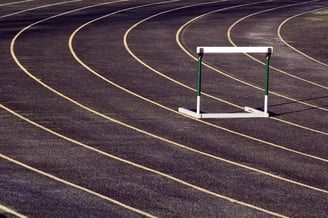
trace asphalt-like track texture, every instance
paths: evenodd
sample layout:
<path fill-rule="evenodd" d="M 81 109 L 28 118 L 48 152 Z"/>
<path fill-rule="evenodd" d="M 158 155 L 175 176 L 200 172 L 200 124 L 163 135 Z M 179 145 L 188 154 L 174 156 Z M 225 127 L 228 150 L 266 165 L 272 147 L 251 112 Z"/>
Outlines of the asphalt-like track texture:
<path fill-rule="evenodd" d="M 0 1 L 0 105 L 0 204 L 28 217 L 132 217 L 147 216 L 170 217 L 264 217 L 279 216 L 302 217 L 328 217 L 328 73 L 327 56 L 328 4 L 326 0 L 310 1 L 287 0 L 267 1 L 247 1 L 237 0 L 208 2 L 195 0 L 162 2 L 153 0 L 127 1 L 83 0 L 77 1 L 33 0 L 29 1 Z M 270 118 L 197 120 L 178 113 L 177 107 L 196 108 L 196 81 L 197 75 L 196 46 L 234 46 L 274 46 L 274 52 L 271 59 L 269 104 Z M 204 56 L 202 87 L 202 111 L 207 112 L 239 112 L 244 105 L 263 109 L 264 63 L 265 55 L 218 54 Z"/>

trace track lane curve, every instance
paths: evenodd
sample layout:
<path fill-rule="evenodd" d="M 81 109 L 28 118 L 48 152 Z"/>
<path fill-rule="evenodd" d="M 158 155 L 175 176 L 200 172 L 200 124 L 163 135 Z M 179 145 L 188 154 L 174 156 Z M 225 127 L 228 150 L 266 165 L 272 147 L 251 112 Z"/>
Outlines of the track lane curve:
<path fill-rule="evenodd" d="M 40 78 L 38 79 L 45 79 L 42 77 Z"/>

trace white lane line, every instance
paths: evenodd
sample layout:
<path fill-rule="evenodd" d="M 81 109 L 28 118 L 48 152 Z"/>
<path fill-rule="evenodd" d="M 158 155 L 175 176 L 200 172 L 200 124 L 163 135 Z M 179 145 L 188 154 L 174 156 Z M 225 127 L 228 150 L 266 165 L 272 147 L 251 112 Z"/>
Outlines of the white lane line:
<path fill-rule="evenodd" d="M 4 211 L 6 213 L 8 213 L 15 216 L 19 218 L 27 218 L 27 216 L 21 214 L 3 205 L 0 205 L 0 212 L 1 210 Z M 1 215 L 0 213 L 0 217 L 2 217 Z M 6 217 L 5 215 L 4 217 Z"/>
<path fill-rule="evenodd" d="M 313 0 L 315 1 L 311 1 L 293 4 L 277 7 L 272 8 L 257 12 L 253 13 L 239 19 L 230 26 L 227 32 L 227 36 L 230 43 L 234 46 L 238 46 L 232 39 L 231 35 L 232 29 L 236 27 L 239 23 L 253 16 L 260 14 L 265 13 L 276 10 L 284 8 L 296 6 L 317 2 L 319 0 Z M 276 71 L 285 75 L 301 81 L 315 86 L 320 88 L 328 90 L 328 87 L 309 80 L 303 78 L 287 72 L 275 67 L 271 65 L 270 68 Z M 256 58 L 249 54 L 244 54 L 253 60 L 263 65 L 265 65 L 265 63 Z M 324 109 L 327 111 L 328 111 L 328 109 Z"/>
<path fill-rule="evenodd" d="M 195 89 L 194 89 L 162 73 L 150 66 L 144 62 L 132 52 L 128 45 L 127 40 L 127 38 L 130 32 L 139 25 L 144 22 L 154 17 L 164 13 L 170 12 L 173 10 L 168 10 L 170 11 L 163 12 L 159 14 L 154 15 L 143 20 L 135 24 L 126 31 L 124 38 L 124 42 L 126 50 L 128 51 L 131 56 L 141 64 L 150 70 L 159 75 L 173 82 L 190 90 L 195 91 L 197 90 Z M 270 118 L 290 125 L 291 125 L 295 127 L 300 128 L 317 133 L 328 136 L 327 132 L 322 131 L 307 127 L 277 118 L 273 117 Z M 115 84 L 102 76 L 96 72 L 93 72 L 94 74 L 109 83 L 123 90 L 140 98 L 144 100 L 146 99 L 145 98 L 141 96 L 129 91 L 126 89 Z M 232 103 L 215 97 L 206 93 L 202 94 L 205 95 L 214 99 L 228 104 L 236 107 L 242 109 L 243 107 L 236 105 Z M 150 100 L 145 100 L 147 101 L 160 107 L 164 108 L 173 112 L 177 112 L 157 103 Z M 90 71 L 94 71 L 88 67 L 80 61 L 78 60 L 84 67 Z M 231 8 L 230 6 L 229 8 L 221 9 L 219 10 L 226 10 Z M 72 52 L 76 59 L 76 53 Z M 72 37 L 74 37 L 74 35 L 72 35 L 70 39 L 72 42 Z M 70 43 L 71 50 L 73 50 L 71 44 L 71 42 Z M 235 7 L 241 7 L 239 6 L 232 6 Z M 176 10 L 181 9 L 180 7 Z"/>
<path fill-rule="evenodd" d="M 250 208 L 254 209 L 258 211 L 279 217 L 285 217 L 285 216 L 250 204 L 219 194 L 184 181 L 175 177 L 147 167 L 130 161 L 100 150 L 76 140 L 63 135 L 39 124 L 31 120 L 8 108 L 1 104 L 0 103 L 0 108 L 1 108 L 13 115 L 36 127 L 41 129 L 57 137 L 65 140 L 69 142 L 85 148 L 107 157 L 123 163 L 137 168 L 163 177 L 196 190 L 215 197 L 237 204 Z M 12 159 L 0 153 L 0 157 L 24 167 L 40 174 L 61 182 L 74 187 L 85 191 L 89 193 L 110 201 L 116 204 L 120 203 L 112 199 L 79 186 L 44 172 L 31 167 L 27 165 Z M 127 208 L 130 207 L 123 204 L 123 206 Z M 130 209 L 133 210 L 133 208 Z"/>
<path fill-rule="evenodd" d="M 26 118 L 4 106 L 0 103 L 0 107 L 12 114 L 22 119 L 31 124 L 63 139 L 89 149 L 103 155 L 130 165 L 144 170 L 164 177 L 172 180 L 176 182 L 194 189 L 199 191 L 234 203 L 266 213 L 272 215 L 279 217 L 285 217 L 285 216 L 250 204 L 222 195 L 212 192 L 208 190 L 181 180 L 174 177 L 129 161 L 104 152 L 82 143 L 62 135 L 40 125 Z M 48 18 L 41 21 L 36 22 L 21 30 L 13 39 L 11 43 L 10 50 L 13 58 L 17 65 L 29 76 L 34 80 L 49 90 L 80 107 L 85 109 L 99 116 L 111 121 L 122 125 L 139 132 L 150 135 L 149 133 L 128 125 L 115 120 L 91 109 L 66 96 L 59 92 L 42 82 L 28 71 L 19 61 L 15 54 L 14 49 L 15 42 L 18 37 L 26 30 L 35 25 L 52 18 Z M 24 164 L 3 155 L 1 157 L 8 160 L 25 167 L 36 172 L 40 171 L 30 167 Z M 102 197 L 102 196 L 97 194 L 82 187 L 74 186 L 76 185 L 68 182 L 68 184 L 74 187 L 79 188 L 97 196 Z M 58 178 L 48 174 L 44 174 L 54 179 Z M 112 199 L 107 199 L 114 202 L 112 203 L 121 204 Z M 165 141 L 166 140 L 158 137 L 159 136 L 152 135 L 153 137 L 161 139 Z M 132 210 L 135 210 L 126 205 L 121 205 Z M 59 15 L 51 17 L 54 18 L 60 16 Z M 61 15 L 69 13 L 70 12 L 65 12 Z M 65 181 L 60 180 L 65 183 Z M 104 196 L 103 197 L 108 198 Z"/>
<path fill-rule="evenodd" d="M 23 163 L 17 161 L 1 154 L 0 153 L 0 157 L 9 161 L 16 164 L 33 171 L 39 174 L 43 175 L 60 182 L 93 195 L 95 195 L 95 196 L 111 202 L 112 203 L 125 208 L 146 217 L 155 217 L 155 216 L 125 204 L 113 199 L 90 190 L 67 181 L 59 178 L 52 175 L 29 166 Z M 40 6 L 32 8 L 31 8 L 17 12 L 3 16 L 0 17 L 1 18 L 12 16 L 22 13 L 48 7 L 61 5 L 62 4 L 70 3 L 82 1 L 83 0 L 74 0 L 72 1 L 68 1 Z M 9 208 L 5 209 L 6 208 L 0 208 L 10 212 L 11 213 L 19 217 L 25 217 L 19 215 L 12 211 L 9 211 Z M 127 0 L 121 0 L 121 1 L 106 3 L 98 4 L 100 5 L 117 3 L 118 2 L 129 1 Z M 0 106 L 4 109 L 3 105 L 0 105 Z M 82 8 L 85 9 L 89 7 L 87 7 Z"/>
<path fill-rule="evenodd" d="M 284 25 L 291 20 L 297 17 L 310 13 L 312 13 L 326 9 L 326 6 L 325 8 L 321 8 L 314 10 L 301 13 L 295 15 L 288 18 L 281 23 L 278 28 L 277 33 L 280 40 L 287 46 L 298 53 L 311 60 L 317 63 L 325 66 L 328 67 L 328 64 L 327 64 L 316 59 L 308 55 L 294 47 L 285 40 L 284 39 L 282 36 L 281 31 Z M 311 33 L 314 34 L 316 33 Z"/>
<path fill-rule="evenodd" d="M 27 2 L 31 2 L 35 0 L 26 0 L 24 1 L 19 1 L 7 3 L 2 3 L 1 2 L 0 7 L 13 5 L 18 4 L 26 3 Z"/>
<path fill-rule="evenodd" d="M 210 2 L 187 6 L 166 11 L 158 14 L 153 15 L 142 20 L 135 24 L 131 27 L 126 32 L 124 36 L 124 41 L 125 47 L 126 49 L 133 58 L 139 62 L 139 63 L 160 76 L 178 85 L 188 89 L 196 92 L 196 89 L 195 89 L 180 82 L 170 77 L 150 66 L 144 62 L 132 52 L 128 45 L 127 40 L 127 38 L 131 31 L 144 22 L 150 19 L 165 13 L 171 12 L 175 10 L 178 10 L 190 7 L 198 6 L 215 3 L 221 1 L 218 1 L 214 2 Z M 304 129 L 310 131 L 328 136 L 328 133 L 326 132 L 311 128 L 280 119 L 278 118 L 272 117 L 270 118 L 290 125 L 291 125 L 295 127 Z M 239 109 L 243 109 L 243 107 L 209 94 L 203 91 L 203 95 L 213 99 L 227 104 L 235 107 Z M 255 3 L 251 3 L 234 6 L 229 7 L 217 10 L 213 11 L 215 12 L 209 12 L 212 13 L 230 9 L 260 3 L 258 2 Z M 180 47 L 184 47 L 183 46 L 180 42 L 179 37 L 180 33 L 178 31 L 177 35 L 177 39 L 176 40 Z M 70 37 L 70 47 L 72 47 L 71 44 L 72 38 L 82 27 L 81 27 L 72 34 L 74 35 Z M 102 77 L 102 79 L 107 80 L 100 75 L 97 75 L 98 77 Z M 92 21 L 87 24 L 89 24 L 95 21 Z M 210 13 L 206 13 L 207 16 Z M 186 49 L 185 52 L 187 52 Z M 266 2 L 268 1 L 263 1 Z M 201 17 L 196 17 L 199 18 Z"/>
<path fill-rule="evenodd" d="M 31 8 L 30 8 L 16 12 L 1 16 L 0 15 L 0 19 L 9 17 L 19 14 L 30 11 L 32 11 L 44 8 L 55 6 L 66 4 L 77 2 L 84 1 L 82 0 L 70 0 L 72 1 L 67 1 L 59 2 L 51 4 L 48 4 L 44 5 Z"/>
<path fill-rule="evenodd" d="M 169 12 L 181 9 L 190 7 L 216 3 L 220 2 L 224 2 L 228 0 L 220 0 L 222 1 L 217 1 L 202 3 L 197 4 L 190 6 L 184 6 L 166 11 L 150 17 L 145 19 L 141 21 L 136 24 L 125 33 L 124 40 L 124 44 L 125 44 L 128 51 L 134 58 L 135 59 L 147 68 L 165 78 L 177 84 L 193 91 L 197 91 L 196 90 L 165 75 L 146 64 L 143 63 L 139 58 L 132 54 L 131 50 L 128 47 L 126 41 L 127 36 L 132 29 L 140 23 L 153 17 Z M 123 11 L 118 11 L 98 18 L 86 23 L 75 30 L 70 37 L 69 42 L 69 46 L 72 53 L 76 60 L 87 69 L 91 71 L 93 70 L 86 65 L 79 59 L 74 51 L 72 44 L 73 43 L 73 39 L 78 32 L 85 27 L 99 20 L 113 15 Z M 240 109 L 243 109 L 243 107 L 237 105 L 219 98 L 215 97 L 212 97 L 217 100 L 236 107 Z M 110 83 L 115 86 L 117 86 L 115 84 L 109 81 L 104 77 L 99 74 L 96 73 L 96 75 L 109 83 Z M 132 93 L 126 89 L 123 88 L 125 92 Z M 133 8 L 128 9 L 132 11 Z M 159 104 L 156 105 L 161 107 Z M 203 94 L 206 95 L 208 94 Z"/>
<path fill-rule="evenodd" d="M 190 20 L 180 27 L 176 34 L 176 41 L 180 48 L 189 56 L 194 60 L 197 61 L 197 57 L 194 56 L 193 52 L 190 51 L 186 48 L 184 46 L 180 40 L 180 36 L 183 31 L 193 23 L 203 18 L 204 17 L 217 12 L 221 10 L 217 10 L 207 13 L 203 14 L 194 18 Z M 264 89 L 233 76 L 214 67 L 213 67 L 205 62 L 203 62 L 203 65 L 214 71 L 231 79 L 239 82 L 246 85 L 254 88 L 258 90 L 264 91 Z M 293 102 L 305 105 L 311 107 L 311 108 L 320 110 L 324 111 L 328 111 L 326 108 L 308 103 L 303 101 L 303 100 L 293 98 L 273 91 L 270 91 L 270 94 L 273 95 L 289 100 Z M 320 133 L 327 135 L 328 134 L 319 130 L 314 130 L 315 132 Z M 302 126 L 297 124 L 293 126 Z M 303 129 L 311 129 L 307 127 Z M 262 61 L 261 64 L 265 64 Z"/>
<path fill-rule="evenodd" d="M 254 168 L 249 167 L 245 165 L 222 158 L 203 152 L 175 142 L 161 137 L 129 125 L 116 120 L 115 121 L 111 118 L 107 117 L 103 114 L 99 114 L 99 116 L 117 123 L 131 129 L 149 136 L 185 149 L 211 158 L 229 163 L 237 166 L 244 167 L 251 170 L 256 170 L 256 172 L 262 173 L 278 178 L 274 175 Z M 72 54 L 75 59 L 85 68 L 93 74 L 98 77 L 110 84 L 124 91 L 145 101 L 153 104 L 167 110 L 175 113 L 181 115 L 180 113 L 165 106 L 146 98 L 135 93 L 113 82 L 107 78 L 98 73 L 87 65 L 78 57 L 73 48 L 72 43 L 74 37 L 78 31 L 74 31 L 70 38 L 69 42 L 69 46 Z M 253 140 L 279 148 L 287 151 L 315 159 L 320 160 L 327 163 L 328 161 L 327 159 L 317 157 L 307 154 L 283 147 L 283 146 L 278 145 L 268 142 L 252 137 L 229 130 L 224 128 L 198 119 L 193 119 L 195 120 L 218 129 L 222 130 Z M 89 25 L 93 22 L 88 22 Z M 96 110 L 95 113 L 99 113 Z M 84 27 L 86 25 L 81 25 Z M 77 28 L 80 30 L 82 28 Z M 328 193 L 326 190 L 325 193 Z M 282 178 L 284 177 L 279 177 Z"/>
<path fill-rule="evenodd" d="M 40 175 L 45 176 L 51 179 L 69 186 L 82 191 L 90 194 L 119 206 L 134 212 L 141 215 L 148 217 L 156 217 L 153 215 L 145 212 L 130 206 L 118 201 L 91 190 L 73 183 L 55 176 L 46 172 L 30 166 L 0 153 L 0 158 L 4 159 L 10 162 L 29 170 Z"/>
<path fill-rule="evenodd" d="M 15 43 L 18 37 L 26 30 L 34 25 L 41 23 L 41 21 L 39 21 L 25 28 L 16 35 L 13 39 L 10 48 L 11 54 L 13 58 L 16 63 L 22 70 L 26 74 L 42 86 L 61 97 L 74 104 L 82 108 L 103 118 L 126 127 L 134 130 L 138 132 L 158 139 L 169 143 L 175 145 L 179 145 L 179 146 L 197 153 L 228 163 L 261 173 L 265 175 L 298 185 L 318 191 L 328 193 L 328 191 L 314 187 L 301 183 L 278 176 L 274 175 L 273 174 L 250 167 L 212 155 L 199 151 L 166 139 L 162 138 L 158 136 L 145 131 L 134 127 L 127 124 L 114 119 L 85 106 L 63 94 L 51 87 L 41 81 L 32 74 L 21 64 L 16 56 L 14 51 Z M 188 183 L 190 188 L 191 187 L 208 194 L 212 193 L 213 196 L 215 196 L 226 199 L 230 199 L 229 197 L 223 196 L 216 193 L 211 192 L 207 190 L 175 178 L 167 174 L 167 178 L 170 178 L 175 181 L 179 181 L 183 184 L 188 185 Z M 156 171 L 148 168 L 141 165 L 136 164 L 126 160 L 123 160 L 126 162 L 144 169 L 148 169 L 153 172 L 157 172 Z M 104 152 L 98 150 L 98 154 L 101 153 L 104 155 L 114 157 L 114 156 Z M 97 150 L 96 148 L 89 147 L 90 150 Z M 254 207 L 252 204 L 248 207 Z M 166 174 L 160 174 L 164 176 Z M 248 205 L 247 203 L 243 203 L 246 205 Z M 44 19 L 49 20 L 50 18 Z M 69 138 L 63 136 L 67 139 Z M 83 144 L 79 143 L 81 146 Z M 5 107 L 1 105 L 3 108 Z M 238 203 L 241 204 L 241 202 Z"/>

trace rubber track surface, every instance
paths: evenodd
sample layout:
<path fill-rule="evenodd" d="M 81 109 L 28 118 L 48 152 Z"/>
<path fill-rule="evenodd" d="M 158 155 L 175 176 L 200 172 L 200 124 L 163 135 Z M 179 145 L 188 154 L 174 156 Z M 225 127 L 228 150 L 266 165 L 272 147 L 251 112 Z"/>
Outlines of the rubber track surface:
<path fill-rule="evenodd" d="M 262 1 L 249 0 L 211 1 L 167 1 L 143 0 L 134 1 L 82 0 L 69 1 L 49 0 L 30 0 L 0 2 L 0 109 L 0 205 L 28 217 L 275 217 L 328 217 L 328 124 L 327 23 L 328 4 L 326 0 L 309 1 L 284 0 Z M 178 107 L 196 108 L 197 55 L 195 46 L 273 46 L 274 50 L 271 60 L 269 106 L 270 118 L 242 119 L 217 119 L 197 120 L 177 112 Z M 204 56 L 202 111 L 207 112 L 240 112 L 243 105 L 263 109 L 264 55 L 218 54 Z"/>

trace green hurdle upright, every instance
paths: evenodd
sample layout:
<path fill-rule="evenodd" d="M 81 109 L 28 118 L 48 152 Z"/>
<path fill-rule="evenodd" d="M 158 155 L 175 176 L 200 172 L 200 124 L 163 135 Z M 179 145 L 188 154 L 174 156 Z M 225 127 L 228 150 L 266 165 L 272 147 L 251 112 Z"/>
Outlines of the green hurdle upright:
<path fill-rule="evenodd" d="M 197 100 L 196 111 L 183 108 L 178 108 L 179 112 L 198 118 L 246 118 L 265 117 L 269 117 L 268 108 L 269 81 L 270 58 L 273 51 L 273 47 L 197 47 L 198 60 L 197 63 Z M 203 54 L 213 54 L 216 53 L 266 53 L 266 62 L 264 82 L 264 112 L 250 107 L 244 107 L 244 113 L 205 113 L 201 112 L 200 106 L 201 102 L 201 92 L 202 64 Z"/>

